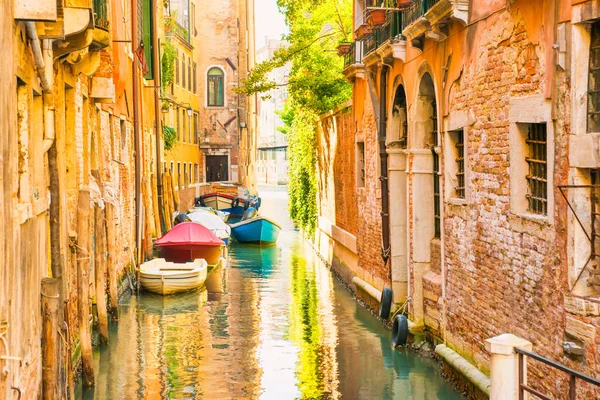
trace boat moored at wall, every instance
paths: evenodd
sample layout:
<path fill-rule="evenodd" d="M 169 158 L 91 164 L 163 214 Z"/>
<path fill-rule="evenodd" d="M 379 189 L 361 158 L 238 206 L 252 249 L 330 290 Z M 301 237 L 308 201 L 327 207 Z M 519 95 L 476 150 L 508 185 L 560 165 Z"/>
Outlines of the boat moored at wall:
<path fill-rule="evenodd" d="M 182 222 L 175 226 L 166 234 L 155 242 L 155 246 L 158 247 L 161 256 L 170 262 L 183 263 L 197 259 L 205 259 L 209 267 L 215 266 L 223 262 L 225 251 L 225 243 L 207 228 L 195 222 Z"/>
<path fill-rule="evenodd" d="M 140 267 L 140 282 L 143 288 L 151 292 L 164 295 L 191 290 L 202 286 L 206 280 L 208 267 L 206 260 L 202 259 L 196 259 L 192 262 L 182 263 L 176 263 L 167 261 L 163 258 L 158 258 L 143 263 Z"/>
<path fill-rule="evenodd" d="M 242 243 L 263 244 L 272 244 L 276 242 L 281 228 L 279 224 L 268 218 L 261 216 L 256 216 L 256 217 L 244 220 L 231 225 L 232 233 L 236 240 Z"/>

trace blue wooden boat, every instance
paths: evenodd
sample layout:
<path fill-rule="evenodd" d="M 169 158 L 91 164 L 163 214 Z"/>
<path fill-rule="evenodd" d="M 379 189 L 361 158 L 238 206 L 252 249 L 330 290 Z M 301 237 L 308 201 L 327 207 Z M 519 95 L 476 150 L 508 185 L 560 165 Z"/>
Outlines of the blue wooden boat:
<path fill-rule="evenodd" d="M 231 225 L 232 234 L 240 243 L 268 244 L 276 242 L 281 228 L 279 224 L 263 216 L 256 216 L 252 218 L 243 220 L 237 223 Z"/>

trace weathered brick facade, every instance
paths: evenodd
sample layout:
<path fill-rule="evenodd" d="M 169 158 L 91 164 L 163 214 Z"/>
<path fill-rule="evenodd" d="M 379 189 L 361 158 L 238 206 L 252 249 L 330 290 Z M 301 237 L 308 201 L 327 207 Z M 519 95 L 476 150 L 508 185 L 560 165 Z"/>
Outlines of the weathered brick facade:
<path fill-rule="evenodd" d="M 401 27 L 403 35 L 369 49 L 363 40 L 361 62 L 347 65 L 344 72 L 354 87 L 353 107 L 354 125 L 338 125 L 337 137 L 353 137 L 358 146 L 364 142 L 365 182 L 356 186 L 358 210 L 356 237 L 356 263 L 341 276 L 349 282 L 357 276 L 379 290 L 392 286 L 397 307 L 408 300 L 410 320 L 424 327 L 434 340 L 442 340 L 481 370 L 489 373 L 490 355 L 485 348 L 485 340 L 508 331 L 531 342 L 535 352 L 596 378 L 600 373 L 598 292 L 586 280 L 592 264 L 584 267 L 590 249 L 574 215 L 575 211 L 589 231 L 590 172 L 600 167 L 589 148 L 596 145 L 586 125 L 590 47 L 590 23 L 600 16 L 600 8 L 593 1 L 561 2 L 441 1 L 424 6 L 423 16 Z M 387 105 L 385 110 L 391 211 L 391 261 L 384 267 L 381 257 L 381 201 L 378 135 L 377 107 L 384 95 Z M 567 394 L 569 376 L 531 361 L 528 376 L 533 386 L 560 399 Z M 547 186 L 544 212 L 533 211 L 529 198 L 532 192 L 529 163 L 537 161 L 542 156 Z M 528 131 L 542 125 L 546 144 L 544 153 L 529 154 Z M 464 140 L 464 195 L 459 192 L 457 139 Z M 577 390 L 581 398 L 597 398 L 600 394 L 582 383 Z M 585 352 L 579 356 L 562 346 L 571 341 Z M 378 91 L 382 73 L 387 74 L 387 92 Z M 569 209 L 560 189 L 566 190 L 574 209 Z M 321 211 L 336 209 L 337 204 L 323 204 Z M 359 154 L 355 154 L 355 169 L 359 172 Z M 335 182 L 343 172 L 333 168 Z M 438 205 L 439 231 L 434 220 Z M 329 196 L 322 201 L 335 201 Z M 562 187 L 577 184 L 583 187 Z"/>

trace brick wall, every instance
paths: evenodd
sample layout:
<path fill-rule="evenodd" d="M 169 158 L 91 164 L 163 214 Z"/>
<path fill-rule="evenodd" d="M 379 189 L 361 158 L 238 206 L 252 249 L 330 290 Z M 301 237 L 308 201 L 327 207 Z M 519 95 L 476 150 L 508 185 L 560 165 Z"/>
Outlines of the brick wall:
<path fill-rule="evenodd" d="M 353 121 L 351 109 L 347 107 L 342 107 L 331 114 L 322 117 L 318 127 L 317 138 L 317 163 L 319 207 L 319 215 L 326 218 L 339 227 L 356 236 L 358 218 L 357 211 L 358 207 L 356 199 L 355 143 Z"/>
<path fill-rule="evenodd" d="M 511 98 L 534 96 L 543 97 L 546 62 L 544 42 L 533 43 L 529 38 L 523 18 L 519 13 L 504 12 L 481 32 L 471 52 L 478 55 L 465 65 L 463 74 L 454 84 L 449 104 L 450 114 L 461 111 L 473 113 L 466 140 L 469 170 L 467 181 L 470 192 L 466 205 L 446 205 L 444 222 L 447 299 L 447 342 L 484 369 L 489 368 L 489 356 L 484 347 L 484 339 L 509 331 L 532 342 L 534 351 L 557 361 L 564 361 L 561 346 L 563 338 L 563 317 L 561 288 L 564 284 L 564 264 L 555 247 L 556 227 L 532 218 L 515 215 L 511 210 L 509 116 Z M 532 365 L 529 376 L 552 393 L 565 386 L 565 380 L 537 365 Z M 557 131 L 555 137 L 563 136 L 565 131 Z M 564 171 L 557 168 L 554 173 L 560 176 Z M 542 27 L 529 26 L 530 30 Z"/>
<path fill-rule="evenodd" d="M 357 232 L 357 223 L 358 217 L 357 213 L 356 184 L 355 152 L 354 127 L 353 118 L 349 109 L 345 113 L 339 114 L 336 118 L 337 134 L 337 144 L 335 152 L 334 165 L 335 199 L 336 206 L 335 215 L 335 223 L 341 228 L 355 235 Z"/>
<path fill-rule="evenodd" d="M 356 199 L 358 207 L 357 236 L 358 264 L 372 275 L 370 282 L 380 290 L 383 286 L 383 281 L 388 279 L 388 271 L 382 260 L 381 253 L 382 244 L 381 231 L 381 193 L 379 177 L 379 147 L 375 117 L 369 92 L 365 90 L 366 98 L 359 130 L 356 135 L 356 141 L 365 141 L 365 187 L 357 187 L 357 194 Z"/>

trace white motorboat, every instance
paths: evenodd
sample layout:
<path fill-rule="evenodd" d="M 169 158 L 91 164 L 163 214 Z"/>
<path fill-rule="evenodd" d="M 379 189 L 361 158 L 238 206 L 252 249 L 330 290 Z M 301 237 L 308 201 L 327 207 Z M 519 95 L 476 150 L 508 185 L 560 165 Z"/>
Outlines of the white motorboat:
<path fill-rule="evenodd" d="M 225 223 L 219 216 L 209 213 L 201 211 L 195 211 L 186 215 L 191 219 L 192 222 L 198 223 L 209 229 L 212 233 L 227 244 L 230 236 L 231 236 L 231 230 L 230 226 Z"/>
<path fill-rule="evenodd" d="M 196 259 L 192 262 L 182 263 L 168 262 L 163 258 L 158 258 L 143 263 L 140 267 L 140 279 L 142 287 L 149 291 L 164 295 L 191 290 L 202 286 L 206 280 L 208 267 L 206 260 L 202 259 Z"/>

